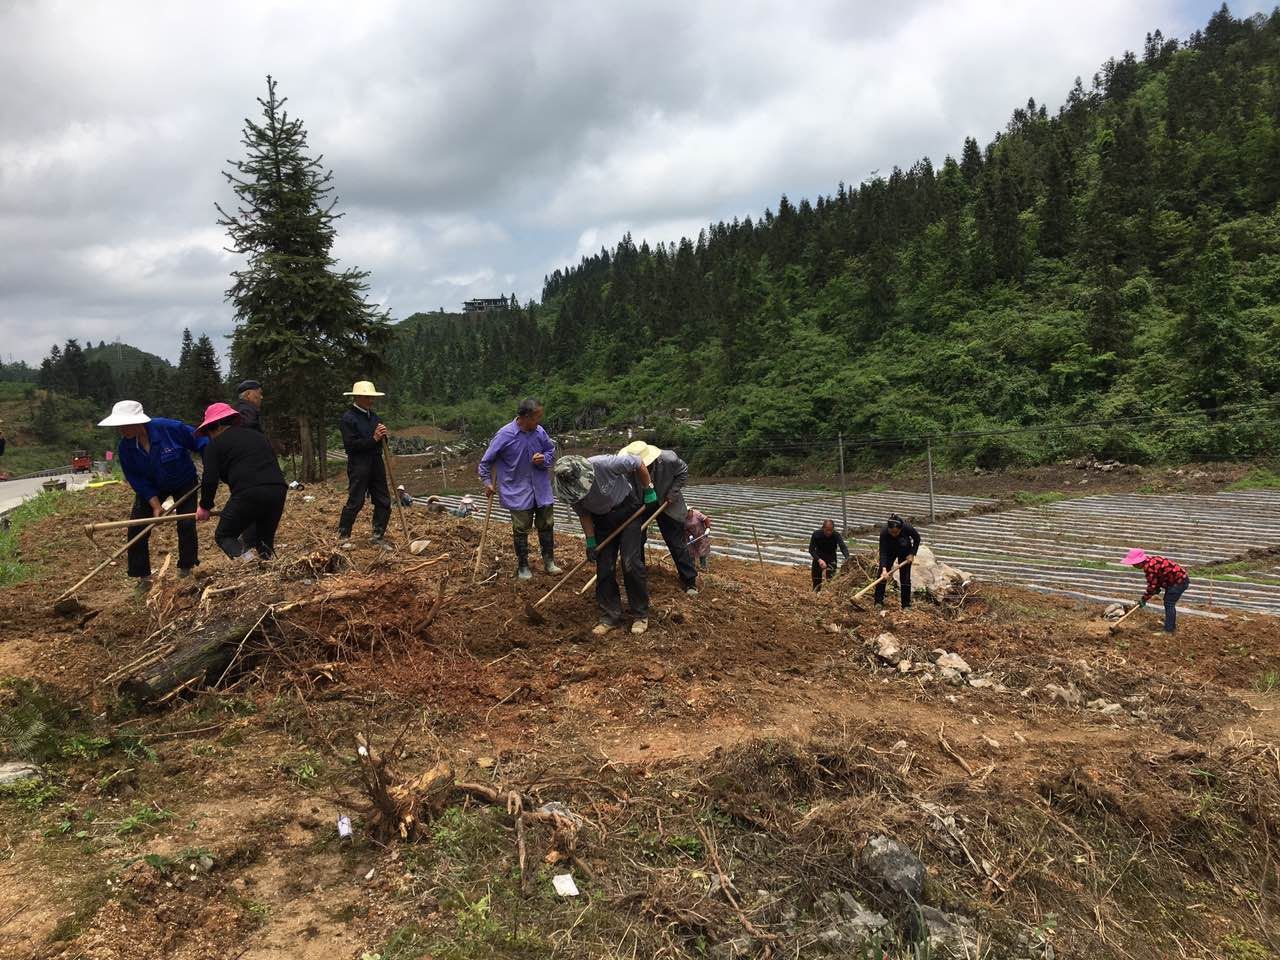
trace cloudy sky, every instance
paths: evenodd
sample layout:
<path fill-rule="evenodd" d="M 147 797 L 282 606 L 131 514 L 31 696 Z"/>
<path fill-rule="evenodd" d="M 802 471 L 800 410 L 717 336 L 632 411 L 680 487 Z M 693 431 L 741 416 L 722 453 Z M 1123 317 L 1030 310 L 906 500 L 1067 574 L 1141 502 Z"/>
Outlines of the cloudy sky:
<path fill-rule="evenodd" d="M 1140 46 L 1148 29 L 1182 37 L 1206 22 L 1219 0 L 1017 0 L 930 0 L 807 2 L 468 2 L 269 0 L 0 0 L 0 357 L 37 361 L 55 340 L 122 340 L 173 358 L 183 327 L 221 337 L 234 326 L 223 295 L 236 259 L 225 252 L 213 205 L 231 198 L 220 171 L 241 154 L 240 132 L 271 72 L 334 174 L 343 212 L 337 256 L 372 272 L 372 296 L 399 317 L 501 292 L 537 298 L 546 272 L 616 241 L 625 229 L 652 242 L 693 234 L 708 221 L 758 213 L 785 192 L 795 201 L 929 155 L 937 162 L 971 133 L 984 143 L 1030 95 L 1056 109 L 1077 74 L 1088 80 L 1105 58 Z M 1231 6 L 1238 16 L 1270 5 L 1253 0 Z"/>

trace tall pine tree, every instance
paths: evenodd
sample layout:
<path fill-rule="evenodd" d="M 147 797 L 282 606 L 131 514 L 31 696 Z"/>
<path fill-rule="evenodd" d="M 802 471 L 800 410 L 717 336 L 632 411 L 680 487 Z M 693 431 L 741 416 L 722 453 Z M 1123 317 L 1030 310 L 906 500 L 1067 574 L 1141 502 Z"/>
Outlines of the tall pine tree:
<path fill-rule="evenodd" d="M 390 336 L 386 313 L 365 300 L 368 273 L 355 268 L 339 270 L 330 252 L 336 235 L 332 174 L 308 153 L 307 134 L 301 121 L 290 117 L 270 75 L 265 99 L 260 98 L 261 122 L 246 119 L 243 140 L 247 159 L 233 162 L 233 171 L 224 173 L 239 201 L 233 213 L 218 205 L 219 225 L 227 230 L 234 251 L 247 257 L 246 268 L 234 272 L 227 298 L 234 304 L 237 326 L 233 343 L 236 369 L 252 369 L 269 385 L 281 413 L 296 416 L 303 479 L 321 477 L 324 455 L 313 441 L 324 438 L 328 425 L 321 422 L 327 409 L 332 409 L 343 382 L 371 378 L 382 366 L 380 351 Z"/>

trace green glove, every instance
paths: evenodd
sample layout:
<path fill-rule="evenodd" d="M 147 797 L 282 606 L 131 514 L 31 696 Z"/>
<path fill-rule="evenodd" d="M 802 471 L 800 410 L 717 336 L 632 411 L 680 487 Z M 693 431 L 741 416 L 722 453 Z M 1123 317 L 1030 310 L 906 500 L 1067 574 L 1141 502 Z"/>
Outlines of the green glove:
<path fill-rule="evenodd" d="M 644 495 L 644 503 L 647 505 L 651 505 L 657 503 L 657 497 L 656 490 L 651 487 L 645 490 Z"/>
<path fill-rule="evenodd" d="M 594 550 L 597 546 L 597 538 L 594 536 L 590 536 L 586 538 L 586 547 L 590 550 Z"/>
<path fill-rule="evenodd" d="M 1147 598 L 1140 599 L 1139 607 L 1144 609 L 1148 602 Z"/>

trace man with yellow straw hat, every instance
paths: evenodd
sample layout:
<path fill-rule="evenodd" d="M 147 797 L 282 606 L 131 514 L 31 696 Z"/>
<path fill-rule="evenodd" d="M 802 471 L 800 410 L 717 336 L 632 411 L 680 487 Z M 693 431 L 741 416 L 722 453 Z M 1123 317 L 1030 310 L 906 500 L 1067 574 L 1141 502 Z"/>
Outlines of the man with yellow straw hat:
<path fill-rule="evenodd" d="M 661 449 L 638 439 L 620 450 L 618 454 L 638 457 L 649 471 L 658 502 L 668 501 L 668 507 L 656 517 L 657 525 L 674 563 L 682 588 L 688 595 L 696 595 L 697 570 L 686 543 L 684 524 L 688 511 L 682 492 L 687 483 L 689 474 L 688 466 L 674 451 Z M 644 492 L 636 488 L 636 494 L 642 496 Z M 632 483 L 635 488 L 637 481 L 633 474 Z"/>
<path fill-rule="evenodd" d="M 340 431 L 347 460 L 348 500 L 341 513 L 338 530 L 338 537 L 347 541 L 351 536 L 353 524 L 367 497 L 373 502 L 372 528 L 374 542 L 381 545 L 392 507 L 381 445 L 388 437 L 387 429 L 373 409 L 376 398 L 386 396 L 369 381 L 357 381 L 344 395 L 352 398 L 352 405 L 345 410 L 340 420 Z"/>

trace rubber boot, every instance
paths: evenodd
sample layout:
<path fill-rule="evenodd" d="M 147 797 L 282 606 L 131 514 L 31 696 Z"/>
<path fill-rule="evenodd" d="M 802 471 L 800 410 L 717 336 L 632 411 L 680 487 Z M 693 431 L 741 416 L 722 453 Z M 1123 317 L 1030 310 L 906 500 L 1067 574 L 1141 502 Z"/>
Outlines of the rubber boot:
<path fill-rule="evenodd" d="M 513 543 L 518 563 L 517 576 L 519 580 L 527 580 L 532 578 L 532 572 L 529 566 L 527 534 L 522 535 L 513 533 Z"/>
<path fill-rule="evenodd" d="M 544 568 L 548 575 L 558 575 L 563 572 L 554 559 L 554 530 L 539 530 L 538 534 L 540 547 Z"/>

